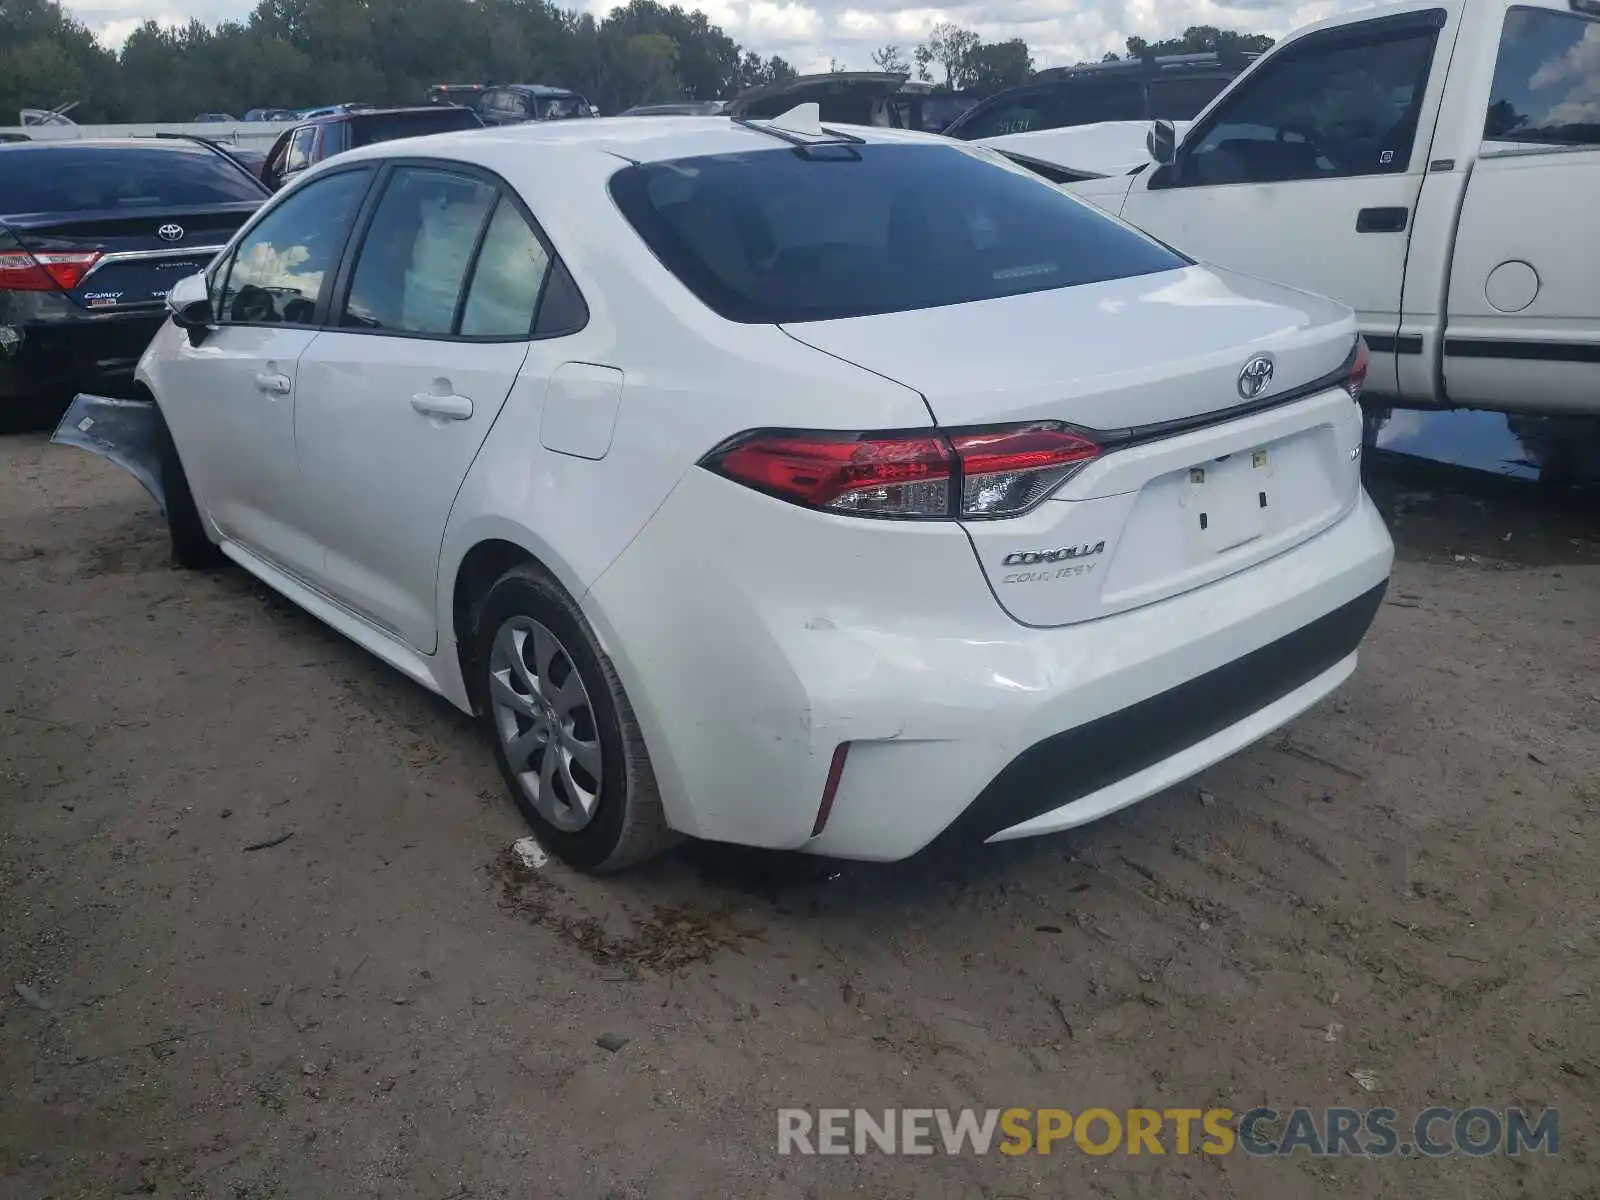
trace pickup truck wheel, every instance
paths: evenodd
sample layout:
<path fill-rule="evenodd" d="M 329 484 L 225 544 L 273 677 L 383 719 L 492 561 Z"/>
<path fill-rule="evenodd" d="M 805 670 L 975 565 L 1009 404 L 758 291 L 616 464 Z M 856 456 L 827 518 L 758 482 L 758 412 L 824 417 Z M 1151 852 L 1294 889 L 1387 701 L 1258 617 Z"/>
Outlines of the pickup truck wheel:
<path fill-rule="evenodd" d="M 163 492 L 173 561 L 180 568 L 198 570 L 212 568 L 222 564 L 224 557 L 219 549 L 211 540 L 200 515 L 168 427 L 157 405 L 155 410 L 161 487 Z"/>
<path fill-rule="evenodd" d="M 548 851 L 574 867 L 596 874 L 616 872 L 657 854 L 671 842 L 643 737 L 617 674 L 575 602 L 553 580 L 530 564 L 512 568 L 493 585 L 478 611 L 473 644 L 474 681 L 500 770 L 523 817 Z"/>

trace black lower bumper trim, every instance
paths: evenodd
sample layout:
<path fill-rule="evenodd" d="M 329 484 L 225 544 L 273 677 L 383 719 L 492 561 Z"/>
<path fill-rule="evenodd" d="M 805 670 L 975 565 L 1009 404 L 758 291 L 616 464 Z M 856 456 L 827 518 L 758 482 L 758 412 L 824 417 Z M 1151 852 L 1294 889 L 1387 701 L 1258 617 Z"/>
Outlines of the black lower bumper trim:
<path fill-rule="evenodd" d="M 1086 796 L 1160 762 L 1237 723 L 1301 687 L 1354 652 L 1373 621 L 1387 586 L 1387 582 L 1278 640 L 1210 672 L 1136 704 L 1048 738 L 1030 747 L 1005 767 L 939 840 L 978 841 Z"/>

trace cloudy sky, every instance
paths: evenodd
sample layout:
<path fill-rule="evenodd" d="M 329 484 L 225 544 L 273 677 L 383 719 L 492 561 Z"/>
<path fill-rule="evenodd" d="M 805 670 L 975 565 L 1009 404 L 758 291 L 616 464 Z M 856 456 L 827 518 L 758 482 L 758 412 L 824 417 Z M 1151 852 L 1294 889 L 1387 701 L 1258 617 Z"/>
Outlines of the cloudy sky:
<path fill-rule="evenodd" d="M 891 2 L 870 8 L 859 0 L 679 0 L 701 11 L 743 45 L 766 54 L 781 54 L 802 71 L 826 70 L 832 57 L 855 69 L 869 68 L 871 50 L 892 42 L 909 51 L 939 20 L 951 20 L 977 31 L 987 40 L 1022 37 L 1031 45 L 1038 68 L 1097 58 L 1133 33 L 1150 38 L 1175 34 L 1196 23 L 1277 35 L 1337 10 L 1364 6 L 1373 0 L 1077 0 L 997 0 L 946 7 L 908 7 Z M 226 18 L 242 18 L 254 7 L 254 0 L 67 0 L 66 6 L 114 47 L 145 19 L 180 24 L 193 17 L 210 24 Z M 609 0 L 571 0 L 601 14 L 616 5 Z"/>

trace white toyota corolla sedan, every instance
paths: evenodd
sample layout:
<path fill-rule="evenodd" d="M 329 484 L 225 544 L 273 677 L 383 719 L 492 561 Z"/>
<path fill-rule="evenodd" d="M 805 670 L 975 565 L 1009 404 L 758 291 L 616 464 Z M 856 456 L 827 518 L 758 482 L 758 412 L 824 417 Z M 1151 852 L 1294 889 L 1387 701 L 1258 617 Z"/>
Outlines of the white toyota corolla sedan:
<path fill-rule="evenodd" d="M 590 871 L 623 868 L 681 835 L 866 859 L 897 860 L 944 836 L 991 841 L 1069 829 L 1160 791 L 1281 726 L 1348 678 L 1391 571 L 1392 542 L 1360 483 L 1360 392 L 1367 361 L 1349 309 L 1298 291 L 1199 265 L 979 147 L 896 130 L 822 128 L 804 108 L 774 122 L 644 118 L 537 124 L 375 145 L 331 159 L 275 196 L 205 272 L 180 284 L 138 375 L 168 429 L 162 471 L 176 557 L 188 566 L 225 556 L 423 685 L 482 718 L 515 802 L 550 851 Z"/>

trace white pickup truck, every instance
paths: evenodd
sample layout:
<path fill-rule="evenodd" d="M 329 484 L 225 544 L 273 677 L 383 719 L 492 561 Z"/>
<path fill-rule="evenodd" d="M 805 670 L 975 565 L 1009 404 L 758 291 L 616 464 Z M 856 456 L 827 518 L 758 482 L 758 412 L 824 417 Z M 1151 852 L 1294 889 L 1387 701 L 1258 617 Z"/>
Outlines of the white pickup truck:
<path fill-rule="evenodd" d="M 1600 0 L 1411 0 L 1315 23 L 1283 40 L 1242 74 L 1179 137 L 1163 122 L 1149 130 L 1149 164 L 1063 185 L 1195 257 L 1331 296 L 1355 308 L 1372 354 L 1367 392 L 1406 407 L 1462 407 L 1545 413 L 1600 413 Z M 1047 134 L 1032 135 L 1028 156 L 1067 168 L 1095 166 L 1072 158 L 1070 129 L 1053 151 Z"/>

